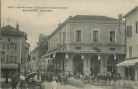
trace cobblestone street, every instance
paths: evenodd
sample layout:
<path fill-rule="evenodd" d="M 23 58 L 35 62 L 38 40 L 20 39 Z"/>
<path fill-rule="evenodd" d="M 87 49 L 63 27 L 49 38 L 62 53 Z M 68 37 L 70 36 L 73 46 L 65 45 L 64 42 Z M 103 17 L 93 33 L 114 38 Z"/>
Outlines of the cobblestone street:
<path fill-rule="evenodd" d="M 58 84 L 58 89 L 107 89 L 105 88 L 99 87 L 97 86 L 87 85 L 84 87 L 77 87 L 69 85 L 61 85 L 59 82 Z M 48 81 L 47 83 L 47 89 L 50 89 L 50 85 L 51 85 Z"/>
<path fill-rule="evenodd" d="M 107 89 L 107 87 L 101 87 L 89 85 L 87 85 L 84 87 L 77 87 L 69 85 L 61 85 L 59 82 L 58 84 L 58 88 L 56 89 Z M 10 82 L 8 85 L 4 83 L 2 83 L 2 88 L 0 89 L 12 89 L 10 86 Z M 47 88 L 45 89 L 51 89 L 51 83 L 49 82 L 45 83 L 47 84 Z"/>

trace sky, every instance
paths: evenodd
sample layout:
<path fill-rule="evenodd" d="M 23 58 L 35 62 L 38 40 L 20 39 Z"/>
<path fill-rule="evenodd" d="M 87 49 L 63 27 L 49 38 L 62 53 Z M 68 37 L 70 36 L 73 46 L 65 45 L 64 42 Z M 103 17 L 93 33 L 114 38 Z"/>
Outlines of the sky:
<path fill-rule="evenodd" d="M 59 23 L 61 23 L 68 18 L 70 17 L 68 16 L 83 15 L 102 15 L 110 17 L 117 18 L 119 13 L 124 15 L 136 6 L 138 5 L 138 0 L 2 0 L 2 26 L 10 25 L 14 27 L 15 27 L 17 22 L 18 22 L 20 26 L 20 30 L 26 32 L 28 36 L 28 40 L 27 40 L 30 44 L 31 45 L 30 49 L 33 50 L 37 45 L 39 34 L 44 34 L 49 35 L 57 28 Z M 17 6 L 24 7 L 25 7 L 26 10 L 26 7 L 55 7 L 59 8 L 60 7 L 64 7 L 61 9 L 50 9 L 50 11 L 47 11 L 49 9 L 42 9 L 46 11 L 24 11 L 23 12 L 23 8 L 17 8 Z"/>

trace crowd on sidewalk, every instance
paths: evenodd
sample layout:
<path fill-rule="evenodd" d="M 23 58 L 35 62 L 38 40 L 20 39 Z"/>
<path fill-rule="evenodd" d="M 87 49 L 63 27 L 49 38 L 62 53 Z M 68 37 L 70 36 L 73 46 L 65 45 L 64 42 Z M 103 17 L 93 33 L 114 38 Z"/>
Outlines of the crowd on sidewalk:
<path fill-rule="evenodd" d="M 13 73 L 10 77 L 9 76 L 7 80 L 7 78 L 3 78 L 4 82 L 4 86 L 3 87 L 4 89 L 8 87 L 5 86 L 9 85 L 10 87 L 7 88 L 14 89 L 48 89 L 46 88 L 47 86 L 45 83 L 49 81 L 50 83 L 51 81 L 51 89 L 57 89 L 56 86 L 57 86 L 57 82 L 60 82 L 62 86 L 63 85 L 66 84 L 67 80 L 65 79 L 65 75 L 57 76 L 56 75 L 52 73 L 51 76 L 40 76 L 44 78 L 40 78 L 43 80 L 38 80 L 38 77 L 35 76 L 37 76 L 37 72 L 31 72 L 33 73 L 26 74 L 22 72 L 15 72 L 17 73 Z M 32 75 L 28 77 L 29 74 Z M 34 77 L 31 77 L 32 76 Z"/>
<path fill-rule="evenodd" d="M 131 78 L 127 79 L 121 78 L 120 74 L 114 74 L 108 73 L 104 75 L 97 74 L 95 75 L 84 75 L 78 74 L 73 77 L 75 78 L 69 79 L 68 78 L 69 83 L 73 84 L 72 83 L 74 82 L 75 84 L 73 85 L 77 86 L 81 86 L 80 87 L 88 85 L 99 86 L 105 86 L 109 88 L 107 89 L 138 89 L 138 82 L 131 80 Z"/>
<path fill-rule="evenodd" d="M 46 82 L 51 82 L 51 86 L 54 87 L 51 89 L 56 89 L 57 85 L 57 81 L 59 83 L 61 83 L 61 85 L 70 84 L 74 86 L 80 86 L 78 85 L 82 86 L 80 87 L 88 85 L 89 83 L 89 85 L 98 86 L 107 86 L 111 87 L 115 89 L 135 89 L 133 88 L 131 87 L 133 86 L 137 87 L 136 89 L 138 88 L 138 83 L 136 82 L 135 82 L 124 80 L 120 77 L 120 74 L 114 75 L 106 74 L 108 75 L 98 75 L 100 74 L 94 75 L 84 75 L 77 73 L 78 74 L 73 74 L 69 72 L 68 74 L 63 73 L 65 72 L 59 73 L 52 73 L 54 72 L 48 73 L 48 74 L 44 76 L 45 75 L 41 75 L 41 81 L 38 81 L 36 77 L 35 76 L 31 78 L 28 78 L 27 75 L 21 72 L 19 73 L 17 72 L 13 74 L 10 80 L 11 80 L 11 85 L 12 89 L 35 89 L 34 87 L 38 87 L 37 89 L 46 89 L 47 85 L 46 87 Z M 8 84 L 8 80 L 6 78 L 4 82 Z M 37 73 L 33 73 L 36 75 L 37 75 Z"/>
<path fill-rule="evenodd" d="M 9 88 L 13 89 L 17 89 L 17 86 L 21 88 L 19 89 L 24 89 L 27 85 L 27 83 L 25 81 L 25 77 L 24 73 L 20 72 L 21 73 L 17 72 L 15 72 L 11 74 L 12 75 L 4 78 L 3 79 L 2 77 L 3 81 L 1 81 L 3 85 L 1 85 L 3 89 L 4 87 L 5 89 L 5 85 L 7 88 L 11 87 Z M 5 82 L 4 80 L 5 78 Z M 7 87 L 7 86 L 8 86 L 9 87 Z"/>

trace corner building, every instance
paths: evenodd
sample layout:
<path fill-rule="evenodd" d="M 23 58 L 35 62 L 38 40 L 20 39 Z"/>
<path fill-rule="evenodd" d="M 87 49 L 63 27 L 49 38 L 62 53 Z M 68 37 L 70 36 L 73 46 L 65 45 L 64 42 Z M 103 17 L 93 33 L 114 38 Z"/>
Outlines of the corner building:
<path fill-rule="evenodd" d="M 27 34 L 26 33 L 19 30 L 19 24 L 17 24 L 16 27 L 13 27 L 9 25 L 2 27 L 1 32 L 0 47 L 0 53 L 1 65 L 1 69 L 2 77 L 8 76 L 11 77 L 10 75 L 13 73 L 15 73 L 17 71 L 23 71 L 24 73 L 25 69 L 25 63 L 27 62 L 29 53 L 29 46 L 27 46 L 27 44 L 29 45 L 29 43 L 26 42 L 27 38 Z"/>
<path fill-rule="evenodd" d="M 135 7 L 126 14 L 125 13 L 124 17 L 126 21 L 126 26 L 127 38 L 126 36 L 127 42 L 126 46 L 127 48 L 127 55 L 125 60 L 117 65 L 121 71 L 121 72 L 123 75 L 125 79 L 133 80 L 138 81 L 138 6 Z"/>
<path fill-rule="evenodd" d="M 97 16 L 81 15 L 77 15 L 73 17 L 71 17 L 71 16 L 61 24 L 59 24 L 58 28 L 49 36 L 48 41 L 48 52 L 45 57 L 53 57 L 53 61 L 55 64 L 55 69 L 60 70 L 66 72 L 70 72 L 73 74 L 78 74 L 76 73 L 85 74 L 99 74 L 103 75 L 109 72 L 113 74 L 117 73 L 117 71 L 116 64 L 123 60 L 120 60 L 125 58 L 125 31 L 125 24 L 121 19 L 116 19 L 104 16 Z"/>

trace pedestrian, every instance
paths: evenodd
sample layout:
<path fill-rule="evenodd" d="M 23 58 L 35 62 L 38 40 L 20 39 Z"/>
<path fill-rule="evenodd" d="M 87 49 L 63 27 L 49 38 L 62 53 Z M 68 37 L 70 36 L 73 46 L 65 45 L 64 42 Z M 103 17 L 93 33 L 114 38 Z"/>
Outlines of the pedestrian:
<path fill-rule="evenodd" d="M 64 77 L 62 73 L 61 78 L 61 85 L 64 84 Z"/>
<path fill-rule="evenodd" d="M 8 85 L 9 75 L 7 72 L 5 75 L 5 83 L 7 83 Z"/>
<path fill-rule="evenodd" d="M 58 83 L 57 85 L 57 81 L 53 78 L 52 82 L 51 83 L 51 89 L 57 89 Z"/>
<path fill-rule="evenodd" d="M 121 76 L 122 75 L 118 74 L 118 79 L 121 80 Z"/>
<path fill-rule="evenodd" d="M 17 74 L 16 74 L 14 75 L 13 75 L 11 79 L 11 83 L 12 89 L 18 89 L 16 88 L 19 80 L 19 79 Z"/>
<path fill-rule="evenodd" d="M 42 89 L 47 89 L 47 83 L 45 79 L 42 84 Z"/>
<path fill-rule="evenodd" d="M 20 88 L 21 89 L 27 89 L 27 85 L 24 74 L 22 72 L 19 77 L 19 80 L 18 85 Z"/>

